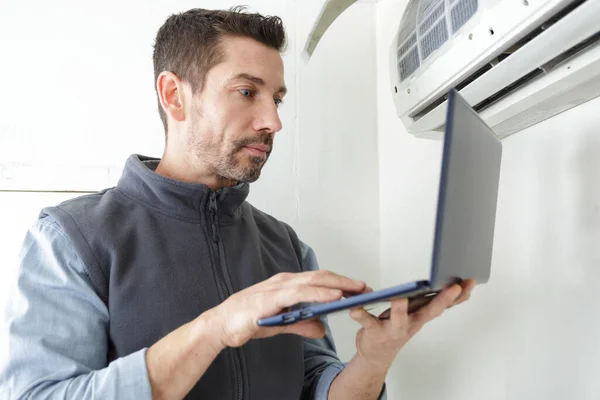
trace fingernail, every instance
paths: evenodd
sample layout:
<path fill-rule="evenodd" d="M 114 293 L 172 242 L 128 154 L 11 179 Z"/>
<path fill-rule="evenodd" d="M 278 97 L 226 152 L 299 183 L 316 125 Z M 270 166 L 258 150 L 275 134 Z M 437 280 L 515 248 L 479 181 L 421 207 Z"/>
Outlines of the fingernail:
<path fill-rule="evenodd" d="M 355 284 L 358 286 L 366 286 L 366 282 L 359 280 L 354 280 Z"/>

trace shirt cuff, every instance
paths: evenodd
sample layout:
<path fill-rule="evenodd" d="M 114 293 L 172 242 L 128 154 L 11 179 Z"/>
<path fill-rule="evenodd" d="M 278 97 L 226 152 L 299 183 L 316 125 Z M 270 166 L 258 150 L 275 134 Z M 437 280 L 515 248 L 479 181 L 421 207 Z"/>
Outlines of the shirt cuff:
<path fill-rule="evenodd" d="M 333 381 L 345 367 L 345 364 L 331 364 L 323 370 L 319 378 L 315 392 L 314 399 L 317 400 L 327 400 L 330 388 Z M 385 381 L 383 387 L 383 388 L 379 397 L 378 396 L 378 400 L 387 400 L 387 393 Z"/>
<path fill-rule="evenodd" d="M 114 394 L 120 399 L 130 399 L 151 400 L 152 397 L 146 362 L 146 356 L 147 348 L 143 349 L 111 362 L 109 368 L 117 370 L 112 376 L 117 376 L 120 381 L 118 385 L 114 385 L 119 388 L 119 393 Z"/>
<path fill-rule="evenodd" d="M 321 373 L 318 380 L 314 395 L 314 400 L 327 400 L 330 388 L 333 381 L 337 376 L 344 368 L 344 364 L 331 364 L 324 369 Z"/>

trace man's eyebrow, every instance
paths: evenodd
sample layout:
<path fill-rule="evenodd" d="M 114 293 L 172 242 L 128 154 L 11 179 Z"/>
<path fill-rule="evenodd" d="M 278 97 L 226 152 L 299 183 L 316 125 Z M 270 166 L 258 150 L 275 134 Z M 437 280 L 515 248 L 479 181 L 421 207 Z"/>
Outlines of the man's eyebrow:
<path fill-rule="evenodd" d="M 263 79 L 259 77 L 254 76 L 247 73 L 240 73 L 232 78 L 231 81 L 240 80 L 246 80 L 260 86 L 265 86 L 265 83 Z M 285 86 L 281 86 L 277 91 L 277 93 L 283 95 L 287 93 L 287 89 Z"/>

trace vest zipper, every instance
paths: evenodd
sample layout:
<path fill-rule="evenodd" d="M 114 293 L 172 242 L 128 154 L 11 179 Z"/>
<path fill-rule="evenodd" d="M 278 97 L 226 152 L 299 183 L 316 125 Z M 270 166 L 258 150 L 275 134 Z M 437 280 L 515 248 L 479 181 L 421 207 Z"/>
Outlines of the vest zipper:
<path fill-rule="evenodd" d="M 217 279 L 226 298 L 228 298 L 231 294 L 229 291 L 225 282 L 223 271 L 223 265 L 221 264 L 219 244 L 218 225 L 218 211 L 216 198 L 217 194 L 211 191 L 209 199 L 209 211 L 210 219 L 207 224 L 209 232 L 209 236 L 212 238 L 211 246 L 215 262 L 215 268 Z M 242 371 L 240 358 L 241 358 L 239 349 L 231 349 L 233 352 L 233 359 L 237 382 L 237 400 L 243 400 L 243 392 Z"/>

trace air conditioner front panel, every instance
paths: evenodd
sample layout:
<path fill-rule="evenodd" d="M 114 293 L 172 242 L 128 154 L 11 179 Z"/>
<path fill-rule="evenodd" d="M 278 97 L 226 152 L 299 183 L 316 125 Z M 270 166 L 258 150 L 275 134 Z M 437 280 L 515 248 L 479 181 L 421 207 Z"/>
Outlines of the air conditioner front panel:
<path fill-rule="evenodd" d="M 600 74 L 598 46 L 600 26 L 600 1 L 588 0 L 559 4 L 553 2 L 553 14 L 541 17 L 537 20 L 535 36 L 526 36 L 525 42 L 513 47 L 512 53 L 493 65 L 488 66 L 479 74 L 464 81 L 464 77 L 472 74 L 475 67 L 468 69 L 467 53 L 459 53 L 460 46 L 440 55 L 433 64 L 418 74 L 404 92 L 395 87 L 393 91 L 397 112 L 409 132 L 418 136 L 439 137 L 443 131 L 446 101 L 444 95 L 450 87 L 459 87 L 462 95 L 482 116 L 493 127 L 498 127 L 498 133 L 504 136 L 515 132 L 599 95 L 595 91 L 593 81 Z M 451 66 L 463 65 L 463 72 L 457 78 L 443 81 L 443 77 L 436 79 L 432 71 L 446 59 Z M 590 84 L 582 95 L 569 94 L 570 89 L 586 82 Z M 416 103 L 403 104 L 401 100 L 412 96 Z M 552 17 L 552 24 L 546 24 L 540 29 L 540 24 Z M 453 45 L 466 38 L 457 36 Z M 528 34 L 531 30 L 522 32 Z"/>
<path fill-rule="evenodd" d="M 411 78 L 401 81 L 397 66 L 397 57 L 398 39 L 397 34 L 390 48 L 390 68 L 392 92 L 398 116 L 410 115 L 432 101 L 485 64 L 495 55 L 518 41 L 529 30 L 570 2 L 565 0 L 530 1 L 526 7 L 522 1 L 500 1 L 480 0 L 477 12 L 451 39 L 434 52 Z M 516 36 L 515 32 L 524 32 Z"/>

